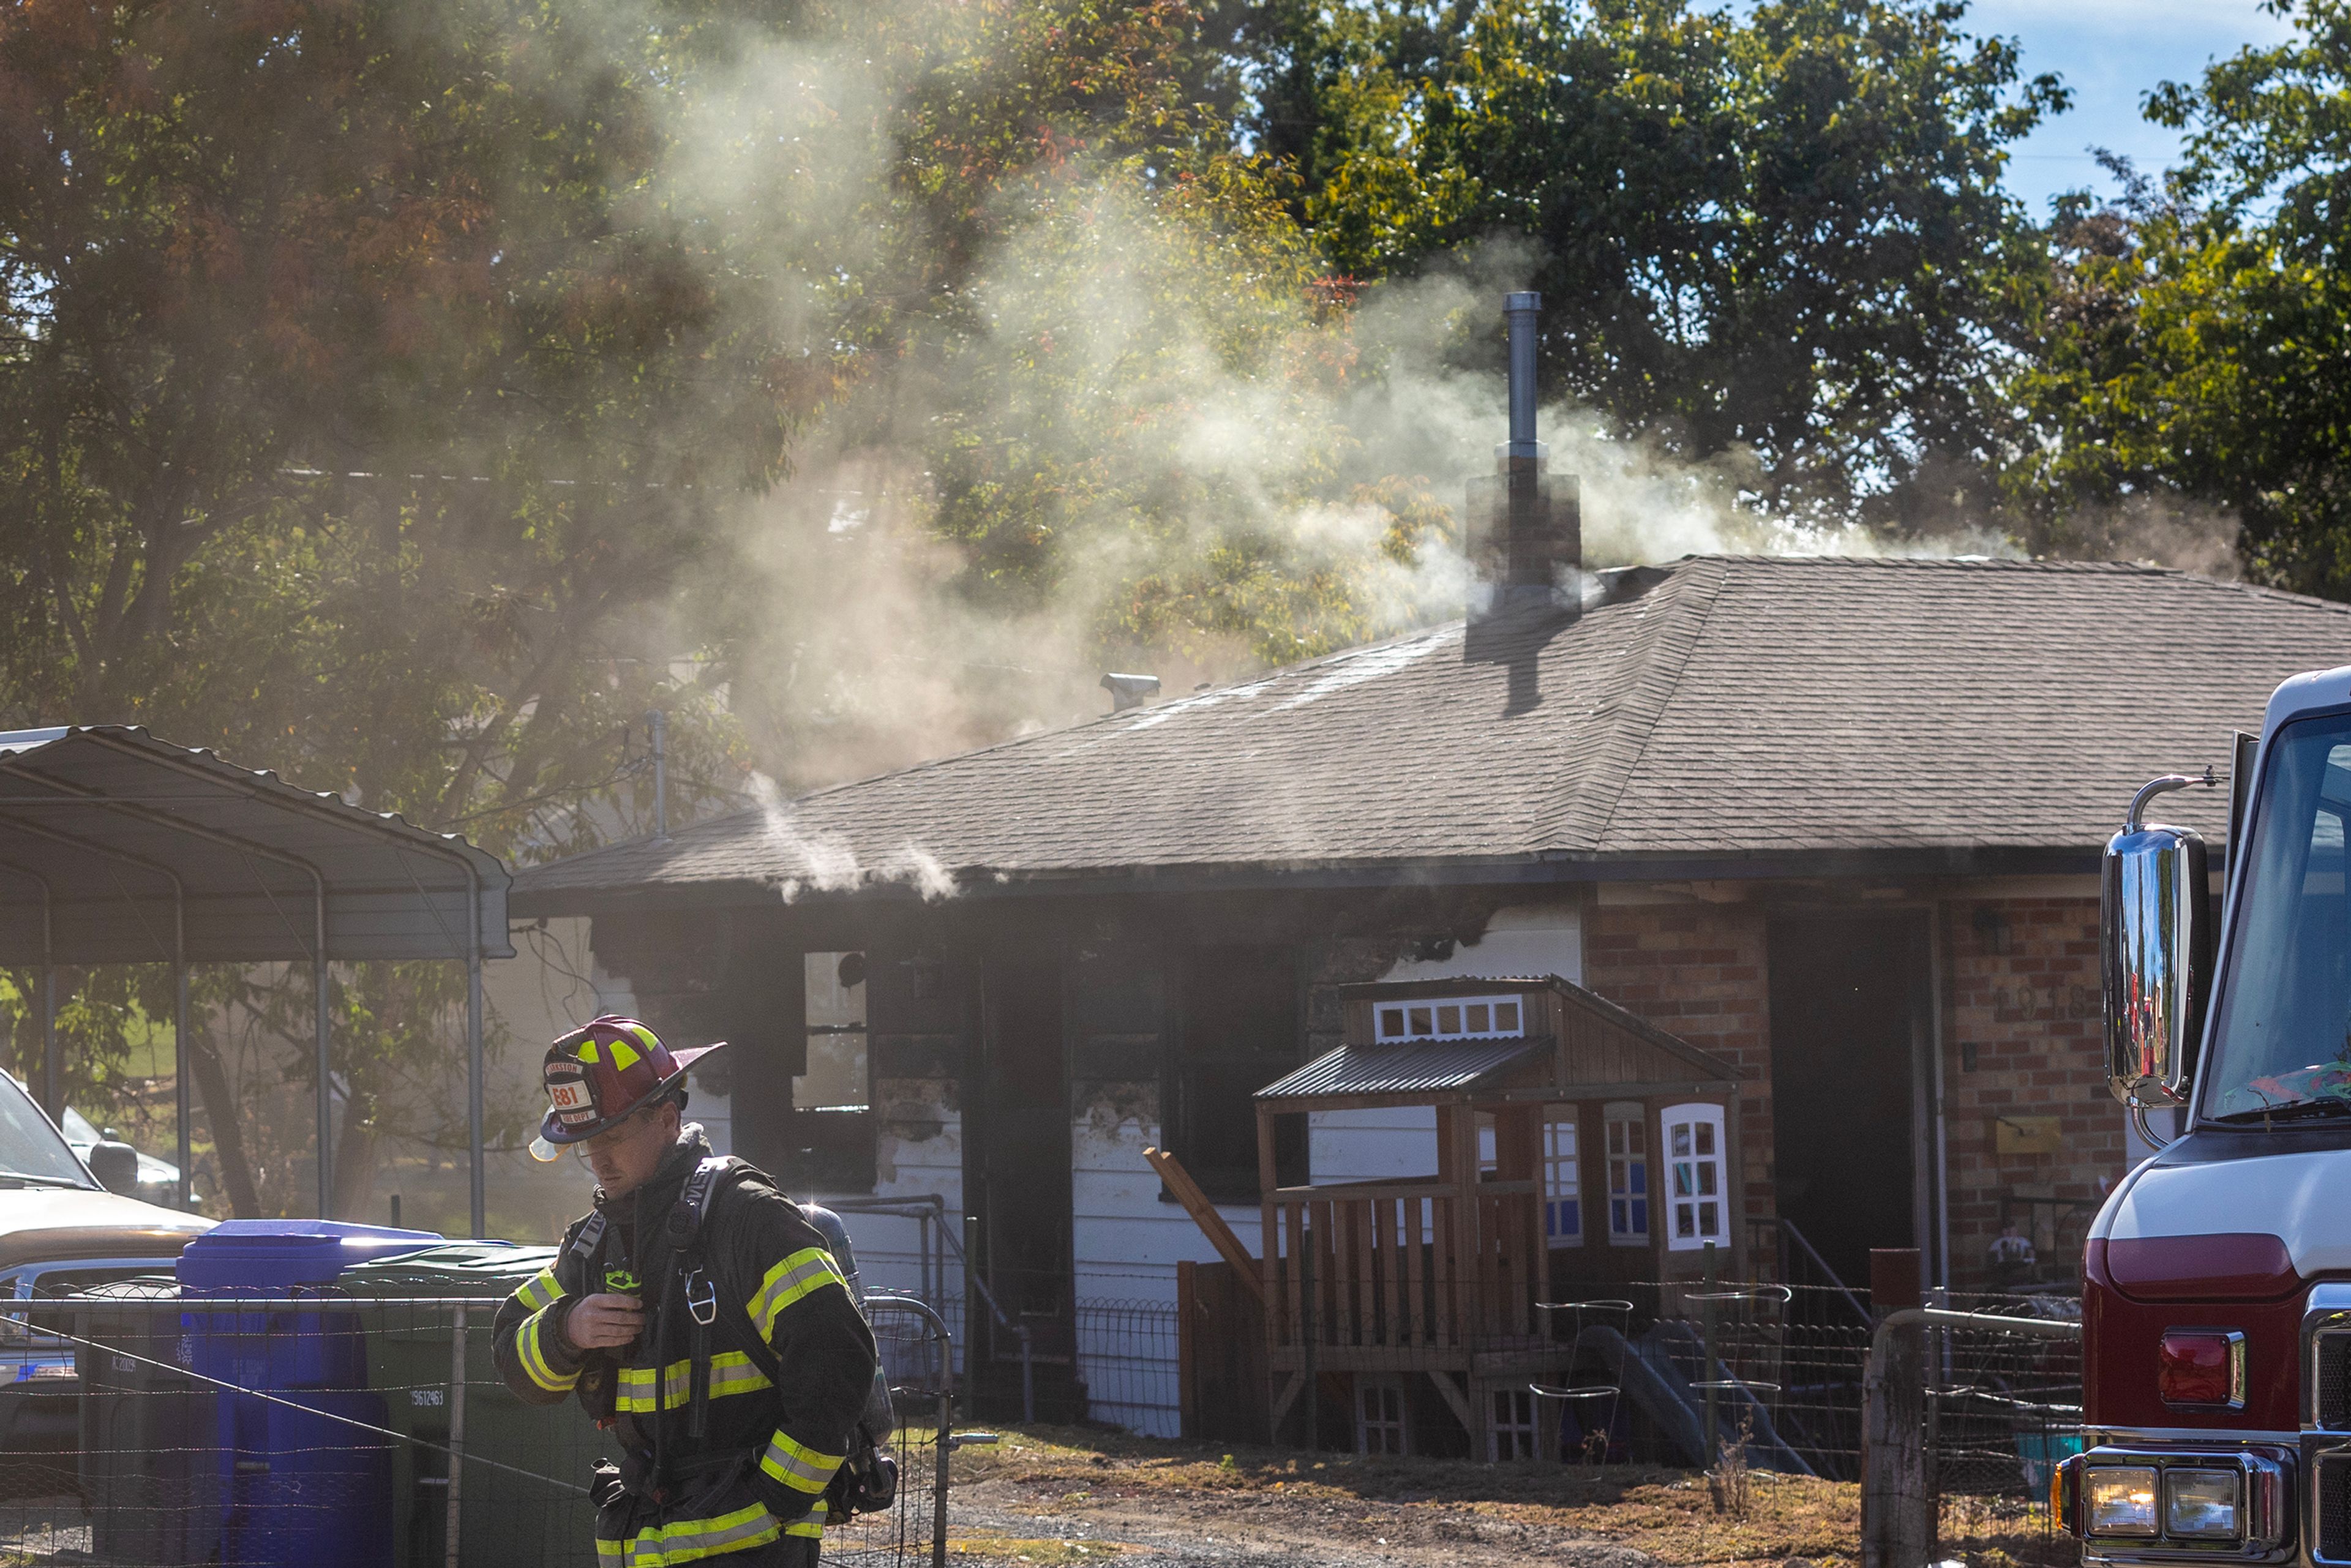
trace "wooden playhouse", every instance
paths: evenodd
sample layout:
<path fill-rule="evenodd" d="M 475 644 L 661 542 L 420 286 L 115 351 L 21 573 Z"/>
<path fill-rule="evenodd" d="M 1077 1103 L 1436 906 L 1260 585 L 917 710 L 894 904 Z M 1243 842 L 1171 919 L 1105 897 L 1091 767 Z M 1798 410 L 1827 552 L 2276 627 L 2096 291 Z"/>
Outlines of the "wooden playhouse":
<path fill-rule="evenodd" d="M 1343 989 L 1343 1044 L 1257 1092 L 1267 1364 L 1274 1429 L 1307 1387 L 1343 1385 L 1360 1451 L 1408 1451 L 1422 1445 L 1415 1431 L 1448 1410 L 1481 1458 L 1550 1456 L 1557 1423 L 1542 1416 L 1529 1385 L 1564 1374 L 1570 1351 L 1537 1303 L 1620 1293 L 1629 1282 L 1696 1279 L 1711 1260 L 1724 1276 L 1744 1277 L 1747 1262 L 1736 1111 L 1738 1068 L 1671 1036 L 1583 988 L 1548 977 L 1374 983 Z M 1276 1131 L 1286 1116 L 1307 1116 L 1316 1164 L 1354 1165 L 1353 1178 L 1277 1186 Z"/>

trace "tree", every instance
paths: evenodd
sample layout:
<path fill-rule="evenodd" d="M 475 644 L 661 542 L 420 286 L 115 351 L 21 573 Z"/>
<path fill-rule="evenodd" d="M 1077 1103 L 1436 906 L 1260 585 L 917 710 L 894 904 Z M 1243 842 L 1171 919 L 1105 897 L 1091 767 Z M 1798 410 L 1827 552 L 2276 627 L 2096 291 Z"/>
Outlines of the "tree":
<path fill-rule="evenodd" d="M 667 601 L 726 492 L 761 482 L 778 466 L 792 390 L 764 370 L 777 352 L 722 302 L 729 281 L 687 222 L 642 195 L 657 161 L 660 126 L 640 74 L 564 14 L 490 0 L 221 7 L 153 1 L 20 7 L 0 18 L 0 706 L 15 722 L 131 721 L 433 826 L 463 827 L 498 850 L 559 847 L 627 823 L 544 808 L 636 793 L 622 736 L 655 702 L 676 710 L 684 805 L 730 740 L 711 700 L 671 678 Z M 371 1039 L 437 1039 L 441 1082 L 460 1082 L 445 992 L 418 976 L 350 976 L 346 1019 L 379 997 Z M 395 1113 L 388 1055 L 352 1046 L 341 1056 L 358 1124 L 420 1134 L 420 1106 Z M 101 1009 L 66 1017 L 75 1088 L 111 1106 L 120 1051 Z M 224 1074 L 199 1072 L 222 1158 L 232 1163 L 238 1113 Z M 308 981 L 292 976 L 252 1008 L 267 1017 Z M 241 1203 L 258 1187 L 247 1170 L 224 1173 Z M 210 976 L 216 1004 L 253 977 Z"/>
<path fill-rule="evenodd" d="M 1502 0 L 1439 5 L 1407 2 L 1323 9 L 1314 38 L 1282 60 L 1265 134 L 1299 153 L 1304 216 L 1336 262 L 1361 278 L 1426 271 L 1498 235 L 1531 242 L 1525 278 L 1546 296 L 1542 372 L 1548 392 L 1582 401 L 1615 434 L 1646 437 L 1691 460 L 1744 450 L 1754 455 L 1753 505 L 1800 520 L 1917 528 L 1939 521 L 2002 429 L 2001 413 L 1979 394 L 1987 375 L 2022 338 L 2028 286 L 2041 268 L 2033 230 L 1999 183 L 2006 147 L 2067 99 L 2053 78 L 2022 80 L 2014 45 L 1966 34 L 1963 5 L 1942 0 L 1774 0 L 1741 21 L 1677 0 Z"/>
<path fill-rule="evenodd" d="M 2241 518 L 2242 561 L 2256 580 L 2332 597 L 2351 597 L 2351 489 L 2344 479 L 2351 418 L 2351 284 L 2346 277 L 2351 215 L 2351 9 L 2337 0 L 2304 0 L 2293 39 L 2214 63 L 2196 84 L 2167 84 L 2149 97 L 2150 116 L 2189 134 L 2182 165 L 2157 183 L 2134 178 L 2120 206 L 2100 209 L 2077 200 L 2060 215 L 2057 279 L 2043 316 L 2038 352 L 2020 366 L 2011 389 L 2041 434 L 2012 465 L 2009 484 L 2036 538 L 2064 542 L 2116 507 L 2198 503 Z"/>

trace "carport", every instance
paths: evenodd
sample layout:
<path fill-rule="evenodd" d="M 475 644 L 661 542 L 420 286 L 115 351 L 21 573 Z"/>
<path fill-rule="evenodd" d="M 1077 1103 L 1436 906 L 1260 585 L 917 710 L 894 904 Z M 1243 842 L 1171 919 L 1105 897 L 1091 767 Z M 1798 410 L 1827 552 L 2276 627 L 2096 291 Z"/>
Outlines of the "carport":
<path fill-rule="evenodd" d="M 497 858 L 467 843 L 225 761 L 211 752 L 162 742 L 137 727 L 78 726 L 0 733 L 0 962 L 39 968 L 44 1054 L 37 1097 L 54 1119 L 62 1114 L 55 967 L 164 962 L 173 966 L 180 1202 L 188 1203 L 191 1155 L 188 967 L 193 963 L 308 962 L 314 988 L 319 1209 L 330 1207 L 333 1148 L 329 1062 L 329 961 L 415 959 L 459 960 L 468 966 L 468 1112 L 473 1234 L 486 1227 L 482 961 L 513 956 L 505 929 L 508 873 Z"/>

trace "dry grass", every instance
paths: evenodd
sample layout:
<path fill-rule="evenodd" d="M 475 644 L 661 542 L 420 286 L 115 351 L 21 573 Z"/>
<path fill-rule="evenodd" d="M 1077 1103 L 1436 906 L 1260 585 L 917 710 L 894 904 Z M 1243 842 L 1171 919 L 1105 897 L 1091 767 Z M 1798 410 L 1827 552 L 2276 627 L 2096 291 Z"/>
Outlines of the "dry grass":
<path fill-rule="evenodd" d="M 1040 1568 L 1076 1568 L 1081 1564 L 1107 1563 L 1115 1557 L 1123 1548 L 1114 1543 L 1021 1538 L 986 1532 L 951 1533 L 948 1552 L 949 1562 L 1036 1564 Z"/>
<path fill-rule="evenodd" d="M 1264 1507 L 1295 1499 L 1302 1517 L 1331 1502 L 1400 1504 L 1435 1515 L 1470 1515 L 1593 1538 L 1633 1548 L 1667 1564 L 1771 1564 L 1802 1557 L 1824 1567 L 1858 1561 L 1858 1487 L 1752 1469 L 1745 1476 L 1746 1507 L 1737 1515 L 1719 1511 L 1708 1477 L 1698 1472 L 1643 1467 L 1585 1467 L 1332 1456 L 1151 1439 L 1088 1428 L 1008 1428 L 1001 1446 L 959 1450 L 955 1462 L 956 1484 L 1003 1483 L 1034 1512 L 1060 1515 L 1123 1509 L 1180 1523 L 1189 1504 L 1207 1511 L 1242 1498 Z M 2019 1507 L 1955 1500 L 1944 1518 L 1942 1554 L 1981 1568 L 2069 1561 L 2064 1541 L 2046 1541 L 2039 1520 Z"/>

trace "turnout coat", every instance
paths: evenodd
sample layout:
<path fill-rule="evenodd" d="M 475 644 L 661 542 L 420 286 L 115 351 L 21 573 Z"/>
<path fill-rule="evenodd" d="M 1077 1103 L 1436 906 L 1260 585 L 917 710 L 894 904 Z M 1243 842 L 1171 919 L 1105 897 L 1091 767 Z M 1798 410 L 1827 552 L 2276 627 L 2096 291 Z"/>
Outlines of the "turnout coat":
<path fill-rule="evenodd" d="M 503 1302 L 495 1323 L 496 1363 L 506 1384 L 528 1403 L 553 1404 L 573 1396 L 619 1439 L 620 1486 L 601 1485 L 596 1531 L 601 1563 L 611 1568 L 677 1564 L 821 1531 L 817 1505 L 844 1461 L 851 1434 L 872 1387 L 877 1358 L 872 1335 L 820 1235 L 766 1176 L 738 1166 L 716 1187 L 696 1234 L 679 1218 L 681 1192 L 711 1149 L 698 1126 L 691 1126 L 653 1177 L 635 1193 L 607 1201 L 569 1227 L 555 1263 Z M 563 1333 L 569 1309 L 584 1296 L 611 1290 L 640 1296 L 647 1307 L 647 1331 L 626 1351 L 580 1352 Z M 688 1270 L 700 1273 L 694 1291 L 715 1318 L 700 1338 L 708 1357 L 705 1406 L 698 1421 L 694 1411 L 696 1314 L 688 1300 Z"/>

